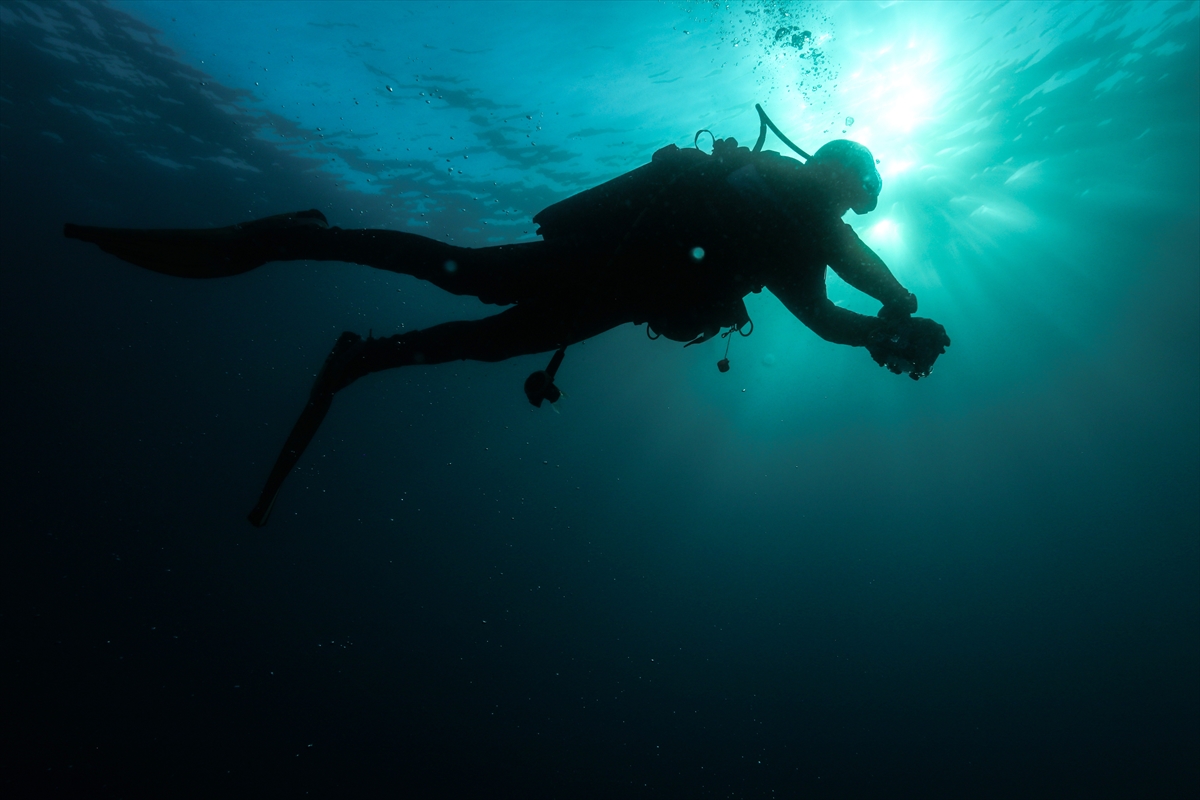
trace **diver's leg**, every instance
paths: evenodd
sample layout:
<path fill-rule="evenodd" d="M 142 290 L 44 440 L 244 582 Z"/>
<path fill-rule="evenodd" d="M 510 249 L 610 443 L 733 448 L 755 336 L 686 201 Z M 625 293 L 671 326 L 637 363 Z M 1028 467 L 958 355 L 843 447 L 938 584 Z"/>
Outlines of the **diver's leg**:
<path fill-rule="evenodd" d="M 420 364 L 434 364 L 457 360 L 499 361 L 516 356 L 550 351 L 578 342 L 629 321 L 631 316 L 619 312 L 578 307 L 523 304 L 482 320 L 451 322 L 386 338 L 365 340 L 351 332 L 343 333 L 328 356 L 315 382 L 306 405 L 288 437 L 271 471 L 257 504 L 248 516 L 250 523 L 260 527 L 266 523 L 278 491 L 316 432 L 328 411 L 335 393 L 367 374 L 397 367 Z"/>
<path fill-rule="evenodd" d="M 509 305 L 520 299 L 559 293 L 559 284 L 576 276 L 585 256 L 572 250 L 567 243 L 538 241 L 481 248 L 461 247 L 416 234 L 382 229 L 345 229 L 333 227 L 289 231 L 272 243 L 271 260 L 313 260 L 349 262 L 417 277 L 453 294 L 477 297 L 486 303 Z M 559 269 L 564 263 L 577 269 Z"/>
<path fill-rule="evenodd" d="M 627 313 L 574 309 L 530 303 L 515 306 L 493 316 L 473 321 L 455 321 L 386 338 L 364 340 L 329 370 L 325 380 L 326 390 L 335 392 L 368 374 L 402 366 L 436 364 L 459 360 L 495 362 L 518 356 L 552 351 L 596 335 L 631 320 Z"/>
<path fill-rule="evenodd" d="M 213 229 L 143 230 L 64 225 L 64 236 L 97 244 L 101 249 L 138 266 L 177 277 L 200 278 L 227 277 L 245 272 L 272 261 L 309 260 L 350 262 L 415 276 L 454 294 L 476 296 L 485 302 L 506 305 L 525 297 L 555 293 L 555 284 L 571 277 L 572 270 L 554 269 L 565 262 L 578 269 L 582 256 L 560 243 L 532 242 L 483 248 L 460 247 L 415 234 L 388 230 L 331 228 L 319 210 L 309 210 Z"/>

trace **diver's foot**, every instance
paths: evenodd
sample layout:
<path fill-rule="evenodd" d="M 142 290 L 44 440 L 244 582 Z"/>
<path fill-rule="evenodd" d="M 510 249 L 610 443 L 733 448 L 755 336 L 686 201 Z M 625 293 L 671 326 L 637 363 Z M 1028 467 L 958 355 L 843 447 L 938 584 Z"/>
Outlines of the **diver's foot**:
<path fill-rule="evenodd" d="M 294 229 L 328 229 L 328 222 L 320 211 L 315 209 L 278 215 L 222 228 L 205 229 L 149 230 L 108 228 L 66 224 L 63 231 L 66 237 L 94 243 L 103 250 L 128 262 L 154 271 L 179 277 L 200 278 L 227 277 L 245 272 L 289 254 L 280 246 Z"/>
<path fill-rule="evenodd" d="M 368 373 L 362 357 L 372 338 L 365 340 L 357 333 L 347 331 L 342 333 L 327 357 L 312 387 L 311 396 L 316 397 L 333 394 Z"/>

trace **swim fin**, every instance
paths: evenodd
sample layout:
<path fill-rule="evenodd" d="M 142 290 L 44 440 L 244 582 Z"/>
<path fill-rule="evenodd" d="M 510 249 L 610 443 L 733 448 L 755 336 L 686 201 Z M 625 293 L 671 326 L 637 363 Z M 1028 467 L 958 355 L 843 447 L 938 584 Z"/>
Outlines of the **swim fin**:
<path fill-rule="evenodd" d="M 256 527 L 263 527 L 267 522 L 277 495 L 289 473 L 300 459 L 330 409 L 335 391 L 344 387 L 339 385 L 345 366 L 361 349 L 363 341 L 361 336 L 352 332 L 344 332 L 337 341 L 325 361 L 313 385 L 308 402 L 293 427 L 269 475 L 257 503 L 247 517 L 250 523 Z"/>
<path fill-rule="evenodd" d="M 295 465 L 312 439 L 331 406 L 333 397 L 332 393 L 311 396 L 304 410 L 295 424 L 284 445 L 270 473 L 257 503 L 247 517 L 250 523 L 256 527 L 261 527 L 266 525 L 278 492 L 287 476 Z"/>
<path fill-rule="evenodd" d="M 221 228 L 146 230 L 82 226 L 69 223 L 64 225 L 64 236 L 95 244 L 105 251 L 135 265 L 157 272 L 178 277 L 195 278 L 227 277 L 249 271 L 272 260 L 278 251 L 277 234 L 295 228 L 329 228 L 328 222 L 320 210 L 312 210 L 283 214 Z"/>

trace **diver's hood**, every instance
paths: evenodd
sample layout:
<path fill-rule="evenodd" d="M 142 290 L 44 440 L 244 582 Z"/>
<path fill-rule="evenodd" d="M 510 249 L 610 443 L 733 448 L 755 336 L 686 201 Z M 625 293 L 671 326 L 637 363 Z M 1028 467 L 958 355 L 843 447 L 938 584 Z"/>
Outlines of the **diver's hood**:
<path fill-rule="evenodd" d="M 869 149 L 859 143 L 848 140 L 835 140 L 826 144 L 815 152 L 808 164 L 823 164 L 833 169 L 841 181 L 847 184 L 849 206 L 858 215 L 867 214 L 876 208 L 882 187 L 882 179 L 876 167 L 874 158 Z"/>
<path fill-rule="evenodd" d="M 876 209 L 882 186 L 882 179 L 876 167 L 874 157 L 864 145 L 848 140 L 835 140 L 828 143 L 811 155 L 800 148 L 784 135 L 770 119 L 759 103 L 754 106 L 760 119 L 759 137 L 752 151 L 756 153 L 762 150 L 768 128 L 787 146 L 805 159 L 807 164 L 824 164 L 831 167 L 838 180 L 846 185 L 850 209 L 860 216 Z"/>

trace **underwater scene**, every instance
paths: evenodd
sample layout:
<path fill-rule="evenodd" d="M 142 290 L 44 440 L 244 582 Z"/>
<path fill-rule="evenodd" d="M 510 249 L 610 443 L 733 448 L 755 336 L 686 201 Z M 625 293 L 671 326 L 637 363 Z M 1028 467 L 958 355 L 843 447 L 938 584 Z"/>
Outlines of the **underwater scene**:
<path fill-rule="evenodd" d="M 7 797 L 851 798 L 1192 797 L 1200 790 L 1200 2 L 15 2 L 0 1 L 0 262 L 3 339 L 4 743 L 0 782 Z"/>

